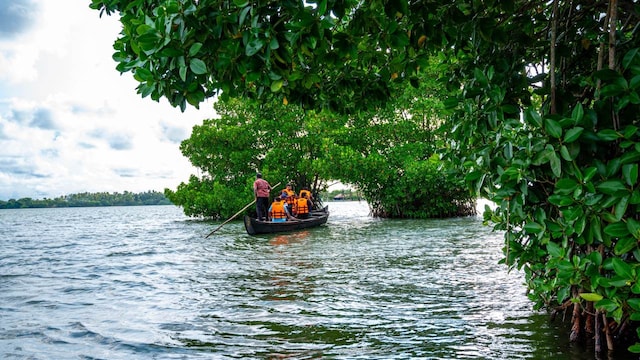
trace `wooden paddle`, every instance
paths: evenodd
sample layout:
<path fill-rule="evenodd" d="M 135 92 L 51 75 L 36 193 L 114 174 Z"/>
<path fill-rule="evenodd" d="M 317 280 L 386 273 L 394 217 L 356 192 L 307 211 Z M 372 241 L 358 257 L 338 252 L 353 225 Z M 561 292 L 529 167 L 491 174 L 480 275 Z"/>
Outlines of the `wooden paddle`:
<path fill-rule="evenodd" d="M 226 224 L 232 220 L 237 216 L 244 211 L 249 207 L 254 204 L 257 200 L 258 199 L 254 199 L 251 203 L 248 204 L 243 208 L 235 214 L 220 225 L 205 237 L 206 238 L 207 238 L 217 231 Z M 272 190 L 281 184 L 281 182 L 278 183 L 272 187 Z"/>

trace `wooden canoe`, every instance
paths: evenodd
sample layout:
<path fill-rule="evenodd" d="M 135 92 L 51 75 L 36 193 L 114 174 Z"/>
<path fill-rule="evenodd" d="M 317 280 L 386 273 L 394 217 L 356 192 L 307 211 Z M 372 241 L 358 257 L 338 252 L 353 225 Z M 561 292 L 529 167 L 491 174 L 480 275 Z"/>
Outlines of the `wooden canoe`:
<path fill-rule="evenodd" d="M 321 210 L 312 212 L 309 218 L 276 223 L 269 221 L 260 221 L 254 218 L 245 215 L 244 220 L 245 229 L 249 235 L 263 234 L 272 233 L 287 232 L 319 226 L 326 223 L 329 215 L 328 205 Z"/>

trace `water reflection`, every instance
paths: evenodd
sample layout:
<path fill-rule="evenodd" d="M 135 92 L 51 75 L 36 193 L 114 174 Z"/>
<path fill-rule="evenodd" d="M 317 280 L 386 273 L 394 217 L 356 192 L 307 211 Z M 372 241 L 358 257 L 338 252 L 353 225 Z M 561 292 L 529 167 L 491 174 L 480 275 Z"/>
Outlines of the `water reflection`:
<path fill-rule="evenodd" d="M 273 237 L 269 240 L 269 244 L 276 246 L 279 245 L 286 245 L 291 243 L 300 242 L 307 238 L 310 234 L 309 230 L 303 230 L 298 232 L 286 233 L 282 233 L 274 235 L 270 235 Z"/>

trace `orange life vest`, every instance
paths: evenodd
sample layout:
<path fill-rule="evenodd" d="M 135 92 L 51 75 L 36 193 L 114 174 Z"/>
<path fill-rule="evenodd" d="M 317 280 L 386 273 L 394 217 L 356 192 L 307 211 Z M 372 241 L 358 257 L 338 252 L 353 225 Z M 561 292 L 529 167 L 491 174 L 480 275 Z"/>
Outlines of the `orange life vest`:
<path fill-rule="evenodd" d="M 285 200 L 287 204 L 293 205 L 295 202 L 295 198 L 292 196 L 296 194 L 295 193 L 293 190 L 289 190 L 285 188 L 286 189 L 283 189 L 281 193 L 283 192 L 287 194 L 287 197 L 283 200 Z"/>
<path fill-rule="evenodd" d="M 311 192 L 308 190 L 303 190 L 305 189 L 301 190 L 299 195 L 300 197 L 304 197 L 305 193 L 307 196 L 307 198 L 311 198 Z"/>
<path fill-rule="evenodd" d="M 296 208 L 296 214 L 300 215 L 301 214 L 307 214 L 309 213 L 309 209 L 307 199 L 305 198 L 299 198 L 297 199 Z"/>
<path fill-rule="evenodd" d="M 292 190 L 286 188 L 282 190 L 281 193 L 284 192 L 288 193 L 287 194 L 287 196 L 291 196 L 295 194 L 296 193 Z"/>
<path fill-rule="evenodd" d="M 278 201 L 274 201 L 271 206 L 271 217 L 274 219 L 286 219 L 286 213 L 284 207 L 284 202 L 282 201 L 276 202 Z"/>

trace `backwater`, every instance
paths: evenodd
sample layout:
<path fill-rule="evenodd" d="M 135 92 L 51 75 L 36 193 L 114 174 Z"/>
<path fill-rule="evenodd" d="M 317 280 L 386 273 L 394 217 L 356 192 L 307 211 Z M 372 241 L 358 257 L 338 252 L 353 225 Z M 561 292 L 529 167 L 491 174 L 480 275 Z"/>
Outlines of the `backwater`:
<path fill-rule="evenodd" d="M 592 349 L 568 342 L 568 328 L 558 320 L 551 322 L 547 313 L 535 312 L 526 296 L 523 275 L 500 264 L 503 236 L 482 225 L 481 217 L 434 220 L 382 220 L 369 217 L 366 202 L 329 202 L 330 218 L 325 226 L 295 233 L 258 236 L 247 236 L 241 221 L 230 222 L 206 240 L 205 236 L 222 222 L 189 219 L 175 206 L 112 207 L 0 210 L 0 359 L 187 359 L 276 358 L 313 359 L 594 359 Z M 609 358 L 633 358 L 625 354 L 609 354 Z"/>

